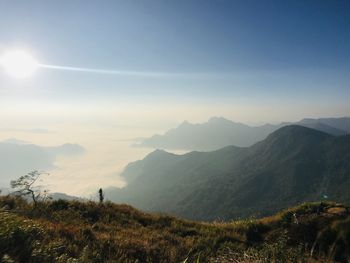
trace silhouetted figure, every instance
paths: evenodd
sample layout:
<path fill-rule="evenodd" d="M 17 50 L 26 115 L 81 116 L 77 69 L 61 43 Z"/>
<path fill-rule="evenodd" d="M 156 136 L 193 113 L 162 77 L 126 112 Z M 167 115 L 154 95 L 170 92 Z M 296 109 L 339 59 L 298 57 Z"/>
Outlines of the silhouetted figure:
<path fill-rule="evenodd" d="M 102 188 L 100 188 L 98 192 L 99 194 L 99 199 L 100 203 L 103 203 L 104 199 L 104 196 Z"/>

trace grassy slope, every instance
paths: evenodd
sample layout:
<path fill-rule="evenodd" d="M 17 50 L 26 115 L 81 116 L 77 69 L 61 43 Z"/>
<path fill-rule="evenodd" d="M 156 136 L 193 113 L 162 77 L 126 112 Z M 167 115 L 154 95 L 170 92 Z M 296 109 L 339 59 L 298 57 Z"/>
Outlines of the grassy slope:
<path fill-rule="evenodd" d="M 329 256 L 344 261 L 350 258 L 350 217 L 349 208 L 328 202 L 322 214 L 317 215 L 318 203 L 306 204 L 282 212 L 274 216 L 258 220 L 235 221 L 230 223 L 201 223 L 182 220 L 172 217 L 144 213 L 126 205 L 86 203 L 75 201 L 55 201 L 41 204 L 34 210 L 24 200 L 7 197 L 0 197 L 0 207 L 7 207 L 0 212 L 0 259 L 5 262 L 58 262 L 184 262 L 187 258 L 187 262 L 251 262 L 255 260 L 270 262 L 275 258 L 280 262 L 286 260 L 309 259 L 312 250 L 314 259 L 325 259 Z M 293 213 L 297 213 L 298 225 L 295 221 Z"/>

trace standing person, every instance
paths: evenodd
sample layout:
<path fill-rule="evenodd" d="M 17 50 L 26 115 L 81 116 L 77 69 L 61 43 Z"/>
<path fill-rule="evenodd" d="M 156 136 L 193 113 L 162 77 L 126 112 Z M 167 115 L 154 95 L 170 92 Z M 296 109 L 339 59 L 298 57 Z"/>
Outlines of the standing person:
<path fill-rule="evenodd" d="M 98 192 L 99 194 L 99 199 L 100 203 L 103 203 L 104 199 L 104 196 L 102 188 L 100 188 Z"/>

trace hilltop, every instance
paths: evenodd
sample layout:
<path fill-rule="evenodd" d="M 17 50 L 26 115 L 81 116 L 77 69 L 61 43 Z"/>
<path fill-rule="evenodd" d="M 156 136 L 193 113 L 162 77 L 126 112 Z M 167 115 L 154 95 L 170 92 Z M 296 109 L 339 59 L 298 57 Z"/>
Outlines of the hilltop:
<path fill-rule="evenodd" d="M 327 262 L 331 259 L 346 262 L 350 257 L 349 246 L 350 216 L 349 207 L 333 203 L 309 203 L 285 210 L 273 216 L 257 220 L 245 220 L 226 223 L 205 223 L 189 221 L 165 215 L 150 214 L 139 211 L 127 205 L 119 205 L 108 202 L 103 204 L 85 202 L 60 200 L 41 203 L 35 209 L 21 198 L 7 197 L 0 197 L 0 230 L 0 259 L 4 262 L 142 262 L 222 262 L 270 262 L 275 260 L 279 262 L 314 261 Z"/>

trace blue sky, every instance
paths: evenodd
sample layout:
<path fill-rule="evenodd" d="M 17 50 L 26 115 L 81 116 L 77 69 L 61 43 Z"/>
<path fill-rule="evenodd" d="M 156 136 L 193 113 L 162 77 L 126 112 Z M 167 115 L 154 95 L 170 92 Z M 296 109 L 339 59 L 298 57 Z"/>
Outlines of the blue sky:
<path fill-rule="evenodd" d="M 195 104 L 199 101 L 210 106 L 210 102 L 228 104 L 243 101 L 259 104 L 277 101 L 297 107 L 299 102 L 308 103 L 315 113 L 320 105 L 330 104 L 328 115 L 350 115 L 350 109 L 346 107 L 350 94 L 350 2 L 345 0 L 327 1 L 250 1 L 209 0 L 195 1 L 182 0 L 172 1 L 150 0 L 108 1 L 9 1 L 1 0 L 0 5 L 0 51 L 15 47 L 30 50 L 43 63 L 47 64 L 168 74 L 156 77 L 109 75 L 41 69 L 36 76 L 24 82 L 10 79 L 1 73 L 0 101 L 33 100 L 57 103 L 88 103 L 92 101 L 102 105 L 106 102 L 121 101 L 165 101 L 176 104 L 179 100 Z"/>

